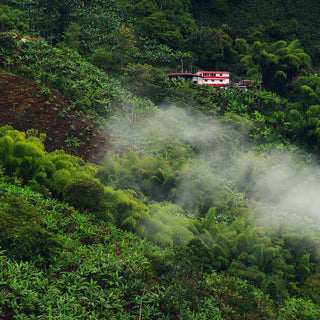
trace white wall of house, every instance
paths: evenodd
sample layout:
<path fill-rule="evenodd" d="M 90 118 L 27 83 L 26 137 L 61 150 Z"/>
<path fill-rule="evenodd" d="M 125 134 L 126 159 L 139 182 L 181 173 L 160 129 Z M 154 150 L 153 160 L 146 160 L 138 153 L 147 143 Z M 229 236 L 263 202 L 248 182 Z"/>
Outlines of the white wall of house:
<path fill-rule="evenodd" d="M 219 71 L 200 71 L 195 74 L 193 78 L 193 82 L 199 85 L 221 86 L 229 85 L 230 81 L 229 76 L 229 72 Z"/>

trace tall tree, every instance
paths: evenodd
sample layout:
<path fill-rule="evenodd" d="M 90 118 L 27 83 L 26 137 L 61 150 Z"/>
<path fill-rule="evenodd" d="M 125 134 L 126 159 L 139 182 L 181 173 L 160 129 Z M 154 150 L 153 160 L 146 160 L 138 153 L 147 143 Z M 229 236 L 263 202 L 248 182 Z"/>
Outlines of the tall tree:
<path fill-rule="evenodd" d="M 146 17 L 145 17 L 138 21 L 137 26 L 139 31 L 143 36 L 147 36 L 161 42 L 172 45 L 172 46 L 176 46 L 177 42 L 182 38 L 182 36 L 175 26 L 175 25 L 169 22 L 164 12 L 158 11 Z"/>
<path fill-rule="evenodd" d="M 265 88 L 283 94 L 286 92 L 289 84 L 299 76 L 308 74 L 312 69 L 310 56 L 304 52 L 299 41 L 295 40 L 288 44 L 286 41 L 282 40 L 270 45 L 256 41 L 249 49 L 247 56 L 242 58 L 242 62 L 247 66 L 247 70 L 254 68 L 255 65 L 258 68 L 262 75 L 262 82 Z"/>

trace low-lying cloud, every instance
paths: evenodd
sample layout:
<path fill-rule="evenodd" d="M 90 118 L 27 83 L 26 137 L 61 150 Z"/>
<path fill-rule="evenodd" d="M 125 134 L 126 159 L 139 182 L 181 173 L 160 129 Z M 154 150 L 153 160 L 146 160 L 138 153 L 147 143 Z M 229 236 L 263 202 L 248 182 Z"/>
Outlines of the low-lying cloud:
<path fill-rule="evenodd" d="M 246 193 L 250 198 L 279 208 L 279 210 L 292 214 L 311 217 L 317 221 L 320 219 L 320 171 L 318 166 L 304 163 L 292 153 L 281 150 L 257 154 L 250 149 L 250 143 L 246 141 L 247 131 L 227 125 L 216 119 L 199 115 L 191 117 L 190 112 L 176 108 L 161 108 L 151 116 L 145 116 L 130 114 L 122 120 L 114 122 L 111 126 L 117 137 L 118 144 L 122 150 L 130 148 L 143 153 L 150 151 L 151 153 L 161 146 L 165 147 L 171 141 L 179 141 L 188 145 L 195 153 L 199 162 L 199 170 L 204 173 L 203 164 L 207 165 L 209 171 L 221 179 L 228 179 L 241 191 Z"/>

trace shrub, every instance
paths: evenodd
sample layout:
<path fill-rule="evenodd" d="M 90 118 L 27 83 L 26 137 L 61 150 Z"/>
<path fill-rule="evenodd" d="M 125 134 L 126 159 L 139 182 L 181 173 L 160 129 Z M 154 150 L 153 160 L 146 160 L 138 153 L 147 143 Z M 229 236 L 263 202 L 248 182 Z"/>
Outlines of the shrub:
<path fill-rule="evenodd" d="M 91 57 L 91 62 L 96 66 L 100 68 L 107 69 L 111 67 L 113 62 L 113 56 L 111 52 L 109 52 L 103 48 L 99 48 L 97 49 L 96 49 Z"/>
<path fill-rule="evenodd" d="M 103 185 L 99 182 L 94 180 L 88 180 L 80 179 L 75 181 L 74 181 L 69 184 L 64 188 L 63 193 L 63 197 L 65 201 L 76 208 L 82 208 L 93 212 L 97 211 L 100 207 L 102 199 L 103 199 L 104 189 Z"/>
<path fill-rule="evenodd" d="M 53 255 L 59 254 L 63 246 L 62 241 L 57 238 L 57 236 L 41 228 L 41 213 L 32 206 L 24 202 L 23 199 L 16 197 L 2 199 L 6 204 L 6 206 L 2 206 L 0 212 L 0 246 L 7 251 L 9 256 L 14 259 L 23 260 L 29 259 L 34 256 L 40 255 L 45 258 L 49 258 Z"/>
<path fill-rule="evenodd" d="M 18 22 L 16 25 L 16 27 L 17 27 L 19 31 L 23 32 L 24 31 L 28 31 L 30 29 L 29 25 L 26 24 L 22 22 Z"/>

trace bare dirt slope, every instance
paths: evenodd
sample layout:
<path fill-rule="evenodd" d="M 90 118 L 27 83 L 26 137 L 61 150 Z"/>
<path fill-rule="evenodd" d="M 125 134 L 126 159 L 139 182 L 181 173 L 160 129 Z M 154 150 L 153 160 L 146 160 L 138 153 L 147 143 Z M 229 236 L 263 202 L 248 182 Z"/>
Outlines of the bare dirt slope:
<path fill-rule="evenodd" d="M 0 126 L 7 125 L 11 125 L 14 129 L 25 132 L 30 129 L 36 129 L 40 133 L 46 133 L 45 148 L 48 153 L 57 149 L 63 149 L 67 152 L 78 156 L 87 161 L 98 163 L 102 160 L 108 148 L 108 136 L 106 132 L 102 132 L 95 126 L 93 121 L 81 111 L 71 107 L 58 92 L 54 92 L 37 84 L 33 81 L 13 76 L 3 71 L 0 71 Z"/>

